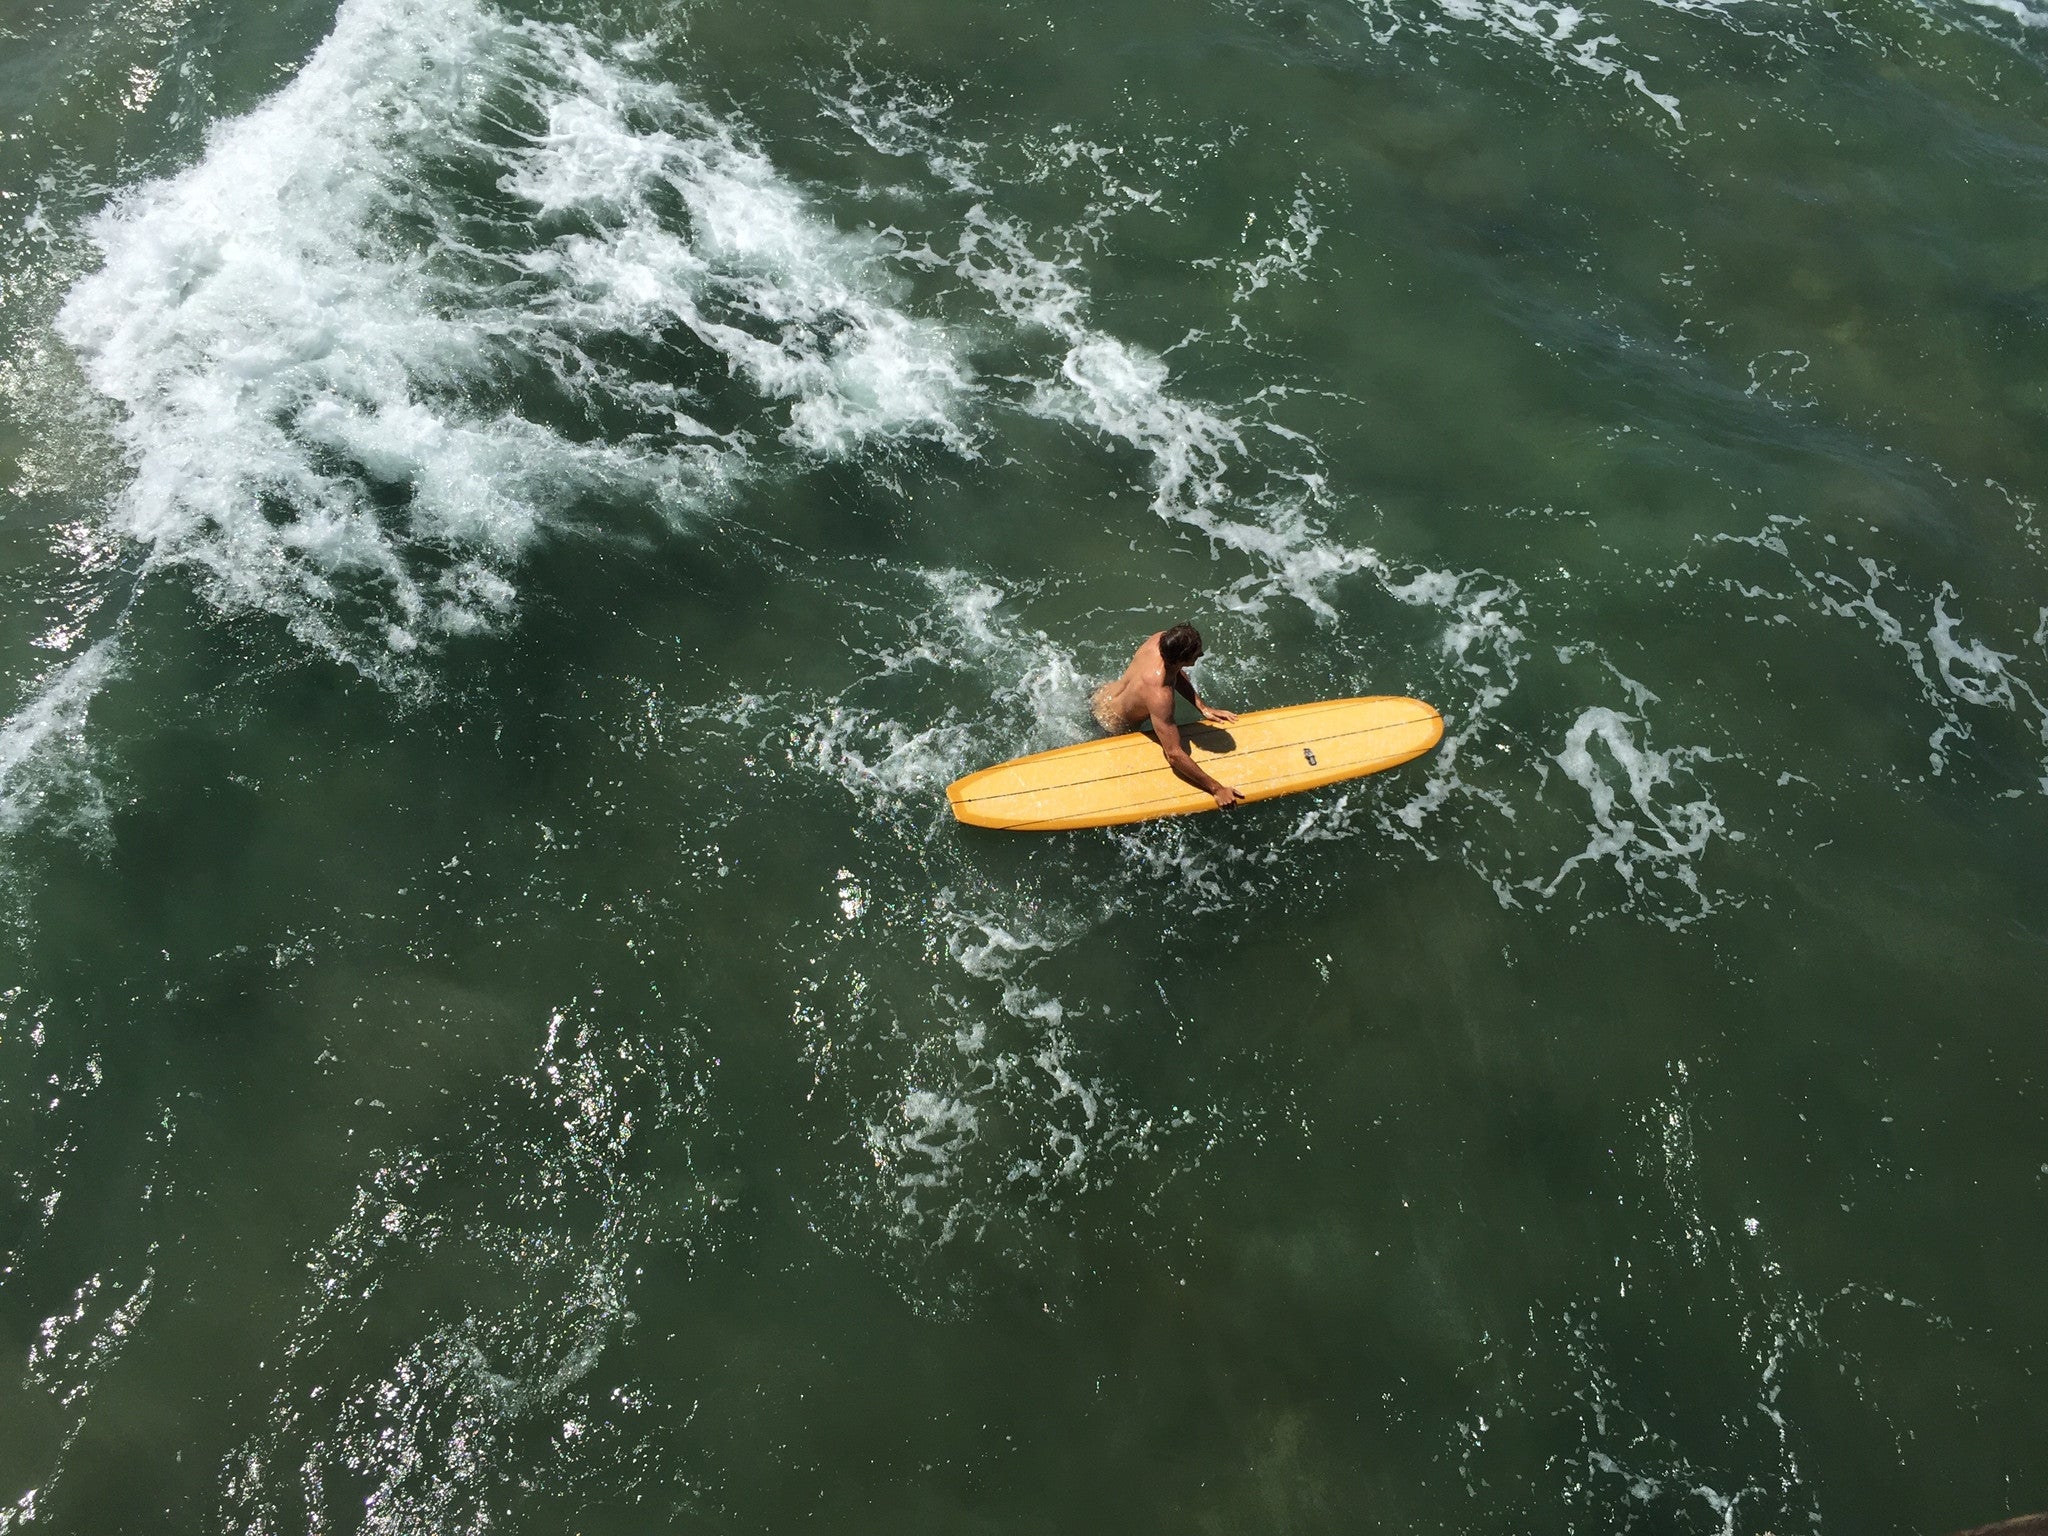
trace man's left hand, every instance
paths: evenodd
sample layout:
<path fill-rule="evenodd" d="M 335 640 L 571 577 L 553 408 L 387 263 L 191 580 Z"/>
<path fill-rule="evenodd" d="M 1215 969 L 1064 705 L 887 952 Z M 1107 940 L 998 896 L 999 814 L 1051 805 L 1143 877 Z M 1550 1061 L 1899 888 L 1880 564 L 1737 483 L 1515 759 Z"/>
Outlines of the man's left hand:
<path fill-rule="evenodd" d="M 1233 723 L 1238 719 L 1238 715 L 1233 711 L 1217 708 L 1205 708 L 1204 719 L 1218 723 Z"/>

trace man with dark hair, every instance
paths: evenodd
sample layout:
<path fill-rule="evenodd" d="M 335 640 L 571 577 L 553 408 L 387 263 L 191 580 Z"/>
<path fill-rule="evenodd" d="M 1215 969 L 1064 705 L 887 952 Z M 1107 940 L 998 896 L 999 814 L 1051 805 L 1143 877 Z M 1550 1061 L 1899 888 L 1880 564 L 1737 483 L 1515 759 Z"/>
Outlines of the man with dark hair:
<path fill-rule="evenodd" d="M 1179 624 L 1150 636 L 1140 645 L 1122 676 L 1097 688 L 1090 701 L 1094 717 L 1105 731 L 1114 734 L 1138 727 L 1153 733 L 1175 775 L 1212 796 L 1221 809 L 1241 801 L 1238 790 L 1220 783 L 1198 766 L 1187 752 L 1174 717 L 1176 695 L 1185 698 L 1206 722 L 1229 723 L 1237 718 L 1233 712 L 1204 705 L 1186 671 L 1204 654 L 1201 636 L 1191 625 Z"/>

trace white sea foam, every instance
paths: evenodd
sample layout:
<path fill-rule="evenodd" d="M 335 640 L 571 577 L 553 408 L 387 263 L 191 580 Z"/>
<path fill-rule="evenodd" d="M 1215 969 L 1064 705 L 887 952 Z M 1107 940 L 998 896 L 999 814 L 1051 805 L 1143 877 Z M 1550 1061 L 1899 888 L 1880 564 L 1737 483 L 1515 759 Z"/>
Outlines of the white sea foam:
<path fill-rule="evenodd" d="M 884 658 L 886 668 L 895 671 L 906 657 L 960 671 L 976 671 L 993 677 L 1009 730 L 1022 729 L 1025 747 L 1061 745 L 1086 729 L 1087 684 L 1071 651 L 1015 616 L 1012 596 L 993 583 L 951 569 L 918 572 L 937 604 L 911 620 L 912 639 L 907 649 Z"/>
<path fill-rule="evenodd" d="M 963 773 L 975 754 L 971 729 L 959 721 L 913 729 L 875 710 L 833 704 L 816 713 L 798 715 L 796 722 L 804 732 L 792 756 L 795 762 L 825 774 L 864 799 L 882 802 L 921 798 Z"/>
<path fill-rule="evenodd" d="M 951 889 L 941 889 L 933 903 L 937 919 L 948 928 L 945 941 L 948 954 L 970 975 L 984 979 L 1004 974 L 1034 954 L 1054 951 L 1074 936 L 1079 925 L 1065 920 L 1022 922 L 1018 915 L 978 912 L 964 907 Z"/>
<path fill-rule="evenodd" d="M 1998 649 L 1984 639 L 1962 637 L 1962 616 L 1949 610 L 1960 594 L 1946 581 L 1931 595 L 1913 591 L 1890 566 L 1854 552 L 1837 537 L 1795 555 L 1792 541 L 1804 537 L 1806 519 L 1776 513 L 1753 535 L 1717 535 L 1713 543 L 1746 547 L 1775 556 L 1795 582 L 1795 591 L 1779 592 L 1732 577 L 1722 578 L 1723 587 L 1749 600 L 1771 604 L 1779 611 L 1801 604 L 1828 616 L 1847 619 L 1901 655 L 1933 720 L 1927 740 L 1928 767 L 1936 777 L 1951 773 L 1957 748 L 1975 737 L 1972 721 L 1958 705 L 1973 711 L 2003 711 L 2025 720 L 2044 748 L 2048 748 L 2048 691 L 2028 679 L 2019 665 L 2027 634 L 2023 616 L 2009 651 Z M 1851 555 L 1857 575 L 1853 578 L 1829 565 L 1838 549 Z M 1924 604 L 1929 627 L 1917 633 L 1911 609 Z M 2048 794 L 2048 753 L 2039 760 L 2039 785 Z"/>
<path fill-rule="evenodd" d="M 912 1220 L 927 1214 L 921 1195 L 927 1190 L 944 1190 L 957 1177 L 956 1161 L 978 1137 L 979 1115 L 975 1107 L 956 1098 L 913 1086 L 899 1100 L 895 1124 L 869 1124 L 867 1148 L 876 1165 L 893 1181 L 901 1217 Z M 941 1245 L 953 1239 L 965 1210 L 960 1201 L 940 1201 L 932 1241 Z"/>
<path fill-rule="evenodd" d="M 639 502 L 680 518 L 711 505 L 752 463 L 744 435 L 712 433 L 674 382 L 613 360 L 607 337 L 666 347 L 678 326 L 765 397 L 789 402 L 782 436 L 804 452 L 838 454 L 873 439 L 924 436 L 968 450 L 951 412 L 968 379 L 943 331 L 897 312 L 870 244 L 839 234 L 736 132 L 569 27 L 511 22 L 475 0 L 345 0 L 332 31 L 288 86 L 247 116 L 216 127 L 197 166 L 122 194 L 90 227 L 105 265 L 74 288 L 58 323 L 96 388 L 123 408 L 118 434 L 135 470 L 114 523 L 161 563 L 193 568 L 222 607 L 271 610 L 304 639 L 380 677 L 398 676 L 411 652 L 498 621 L 514 606 L 514 570 L 545 532 L 592 503 Z M 643 429 L 584 441 L 544 422 L 502 383 L 508 375 L 554 390 L 563 415 L 627 411 Z"/>
<path fill-rule="evenodd" d="M 761 152 L 664 83 L 644 81 L 609 67 L 552 31 L 559 70 L 577 89 L 548 103 L 548 125 L 530 150 L 516 153 L 504 185 L 547 216 L 574 210 L 599 220 L 600 235 L 573 234 L 519 260 L 551 281 L 547 315 L 575 331 L 640 333 L 679 321 L 770 397 L 795 401 L 784 439 L 819 454 L 842 454 L 877 438 L 926 437 L 971 454 L 971 439 L 955 418 L 972 384 L 965 364 L 943 326 L 904 316 L 888 302 L 894 283 L 880 268 L 882 249 L 873 238 L 846 235 L 818 216 Z M 688 231 L 674 228 L 656 200 L 672 193 L 691 215 Z M 649 114 L 674 126 L 650 131 L 638 125 Z"/>
<path fill-rule="evenodd" d="M 1414 27 L 1427 34 L 1468 29 L 1531 51 L 1556 67 L 1584 70 L 1602 78 L 1616 78 L 1668 116 L 1675 128 L 1684 129 L 1677 96 L 1654 90 L 1636 65 L 1610 55 L 1623 44 L 1610 22 L 1598 14 L 1558 0 L 1398 0 L 1355 0 L 1382 44 L 1404 28 Z M 1668 8 L 1724 12 L 1727 4 L 1701 0 L 1658 0 Z"/>
<path fill-rule="evenodd" d="M 218 127 L 199 166 L 118 198 L 92 229 L 106 265 L 76 287 L 58 323 L 96 387 L 126 408 L 121 435 L 136 468 L 116 520 L 157 557 L 201 567 L 220 601 L 276 610 L 307 638 L 351 651 L 327 617 L 339 580 L 355 574 L 390 589 L 380 630 L 403 651 L 444 605 L 404 561 L 405 534 L 388 528 L 371 505 L 373 485 L 417 482 L 409 521 L 419 536 L 516 552 L 532 535 L 538 511 L 519 485 L 522 458 L 576 450 L 526 423 L 469 419 L 425 406 L 416 389 L 485 369 L 490 345 L 473 325 L 437 312 L 433 283 L 402 250 L 381 249 L 371 231 L 428 144 L 453 134 L 474 107 L 470 64 L 488 65 L 502 29 L 472 5 L 427 8 L 356 0 L 290 86 L 246 118 Z"/>
<path fill-rule="evenodd" d="M 1384 831 L 1409 840 L 1458 793 L 1467 794 L 1511 820 L 1516 814 L 1503 795 L 1468 784 L 1460 772 L 1462 755 L 1493 728 L 1494 715 L 1518 685 L 1526 638 L 1517 620 L 1526 618 L 1526 606 L 1514 584 L 1477 571 L 1461 577 L 1434 570 L 1388 586 L 1389 594 L 1406 603 L 1443 609 L 1450 617 L 1439 643 L 1442 652 L 1464 676 L 1471 693 L 1430 758 L 1421 787 L 1379 824 Z M 1306 835 L 1327 835 L 1327 826 L 1303 827 Z"/>
<path fill-rule="evenodd" d="M 794 760 L 829 775 L 855 794 L 878 804 L 925 798 L 1002 746 L 1014 754 L 1079 741 L 1088 727 L 1086 683 L 1070 650 L 1013 616 L 1010 596 L 994 584 L 951 570 L 915 572 L 920 589 L 904 619 L 902 635 L 863 653 L 873 669 L 832 699 L 795 716 L 801 729 Z M 918 725 L 906 724 L 888 711 L 860 702 L 865 691 L 880 683 L 920 686 L 929 703 Z M 975 697 L 1000 702 L 1000 713 L 983 706 L 964 712 L 937 687 L 951 673 L 978 678 Z"/>
<path fill-rule="evenodd" d="M 1061 1000 L 1036 986 L 1005 983 L 999 1001 L 1001 1024 L 992 1031 L 987 1016 L 977 1011 L 974 1024 L 921 1040 L 895 1091 L 889 1114 L 866 1125 L 865 1147 L 893 1213 L 892 1234 L 923 1249 L 946 1245 L 964 1233 L 973 1241 L 995 1240 L 1016 1249 L 1030 1247 L 1033 1213 L 1084 1190 L 1102 1170 L 1096 1164 L 1146 1156 L 1155 1126 L 1122 1115 L 1103 1084 L 1084 1073 Z"/>
<path fill-rule="evenodd" d="M 1955 637 L 1961 619 L 1947 612 L 1946 603 L 1956 598 L 1955 589 L 1945 582 L 1933 602 L 1933 623 L 1926 636 L 1942 681 L 1953 695 L 1975 706 L 2013 708 L 2016 688 L 2032 693 L 2024 682 L 2007 673 L 2004 664 L 2017 659 L 2014 653 L 1998 652 L 1979 639 L 1964 644 Z"/>
<path fill-rule="evenodd" d="M 1569 781 L 1587 793 L 1593 820 L 1586 848 L 1568 857 L 1548 881 L 1527 881 L 1527 887 L 1550 899 L 1573 872 L 1588 864 L 1608 864 L 1624 886 L 1623 908 L 1645 910 L 1674 928 L 1713 911 L 1716 903 L 1699 880 L 1696 863 L 1716 836 L 1738 841 L 1743 834 L 1732 831 L 1709 793 L 1685 800 L 1675 775 L 1690 772 L 1691 765 L 1716 761 L 1705 748 L 1679 748 L 1660 752 L 1639 741 L 1630 727 L 1642 725 L 1640 719 L 1602 706 L 1581 712 L 1553 760 Z M 1673 885 L 1684 895 L 1670 901 Z"/>
<path fill-rule="evenodd" d="M 2025 4 L 2023 0 L 1967 0 L 1965 2 L 1981 9 L 2003 14 L 2026 28 L 2048 28 L 2048 12 Z"/>
<path fill-rule="evenodd" d="M 1325 618 L 1334 618 L 1328 589 L 1340 577 L 1380 566 L 1375 552 L 1334 543 L 1315 518 L 1327 491 L 1313 445 L 1297 434 L 1280 433 L 1307 461 L 1305 466 L 1269 470 L 1247 444 L 1247 421 L 1173 392 L 1165 358 L 1086 323 L 1087 295 L 1075 280 L 1075 263 L 1039 256 L 1020 223 L 978 204 L 968 212 L 953 270 L 991 298 L 1005 316 L 1020 325 L 1050 333 L 1065 346 L 1055 377 L 1040 382 L 1024 404 L 1033 413 L 1136 448 L 1152 461 L 1152 509 L 1160 518 L 1197 529 L 1217 550 L 1249 558 L 1263 573 L 1235 585 L 1229 597 L 1239 610 L 1257 612 L 1275 592 L 1284 592 Z M 1260 490 L 1246 494 L 1232 481 L 1233 470 L 1259 484 Z"/>
<path fill-rule="evenodd" d="M 1081 1217 L 1071 1201 L 1148 1159 L 1169 1128 L 1124 1110 L 1088 1061 L 1092 1006 L 1065 1000 L 1051 977 L 1062 953 L 1093 930 L 1099 913 L 1077 904 L 1069 880 L 1056 876 L 1057 898 L 1026 882 L 996 885 L 977 873 L 969 862 L 958 881 L 927 899 L 864 890 L 863 916 L 830 924 L 800 990 L 796 1015 L 816 1077 L 807 1101 L 823 1103 L 828 1129 L 847 1119 L 857 1128 L 858 1157 L 841 1166 L 858 1197 L 828 1204 L 821 1217 L 835 1226 L 881 1218 L 881 1229 L 863 1225 L 845 1234 L 897 1267 L 918 1276 L 904 1293 L 921 1310 L 947 1302 L 923 1271 L 931 1253 L 959 1242 L 995 1250 L 1016 1264 L 1037 1265 Z M 938 962 L 948 975 L 899 1012 L 896 999 L 909 996 L 870 985 L 877 970 Z M 1057 1265 L 1043 1277 L 1050 1288 L 1062 1284 Z M 917 914 L 875 922 L 874 913 Z"/>
<path fill-rule="evenodd" d="M 1253 614 L 1281 592 L 1334 619 L 1329 590 L 1343 576 L 1380 567 L 1376 553 L 1333 541 L 1320 521 L 1328 490 L 1314 443 L 1277 423 L 1184 398 L 1170 386 L 1171 370 L 1164 357 L 1091 324 L 1081 250 L 1096 236 L 1097 213 L 1058 235 L 1047 252 L 1021 219 L 1001 207 L 991 186 L 998 179 L 980 162 L 984 144 L 947 137 L 945 99 L 921 97 L 898 82 L 868 80 L 849 64 L 851 84 L 821 98 L 826 111 L 873 149 L 918 161 L 956 193 L 975 194 L 948 249 L 901 245 L 897 258 L 925 270 L 949 269 L 993 305 L 998 317 L 1026 336 L 1052 340 L 1058 355 L 1051 376 L 1039 378 L 1020 404 L 1028 412 L 1137 449 L 1151 462 L 1152 511 L 1201 534 L 1218 554 L 1235 554 L 1258 573 L 1234 582 L 1218 600 Z M 1283 232 L 1237 269 L 1239 303 L 1281 277 L 1302 275 L 1322 234 L 1304 189 L 1297 193 Z M 1112 157 L 1107 149 L 1068 142 L 1060 159 L 1102 167 Z M 1292 450 L 1289 463 L 1268 462 L 1247 440 L 1253 431 Z M 1116 201 L 1150 206 L 1158 197 L 1112 179 Z"/>
<path fill-rule="evenodd" d="M 842 125 L 874 151 L 893 156 L 914 155 L 943 186 L 954 193 L 985 194 L 980 160 L 987 144 L 953 137 L 944 130 L 953 99 L 942 93 L 918 93 L 893 76 L 871 77 L 861 69 L 855 48 L 849 47 L 845 55 L 845 81 L 841 91 L 820 91 L 820 106 L 825 117 Z"/>
<path fill-rule="evenodd" d="M 1315 250 L 1324 233 L 1305 184 L 1297 189 L 1280 233 L 1266 237 L 1257 256 L 1236 259 L 1200 258 L 1191 264 L 1198 268 L 1226 268 L 1236 275 L 1230 302 L 1234 309 L 1230 319 L 1234 328 L 1245 328 L 1238 308 L 1278 281 L 1300 281 L 1306 276 Z"/>
<path fill-rule="evenodd" d="M 94 772 L 85 730 L 92 698 L 120 668 L 119 642 L 110 636 L 96 643 L 35 686 L 24 706 L 0 724 L 0 836 L 10 835 L 37 818 L 52 816 L 73 829 L 89 829 L 103 821 L 107 808 L 104 791 Z"/>

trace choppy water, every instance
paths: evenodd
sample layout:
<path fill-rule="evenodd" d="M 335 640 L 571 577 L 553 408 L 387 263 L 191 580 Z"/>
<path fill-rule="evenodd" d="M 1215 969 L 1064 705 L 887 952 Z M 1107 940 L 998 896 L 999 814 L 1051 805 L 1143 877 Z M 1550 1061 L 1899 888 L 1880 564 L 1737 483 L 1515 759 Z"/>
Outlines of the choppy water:
<path fill-rule="evenodd" d="M 1043 7 L 101 0 L 0 10 L 0 1347 L 0 1531 L 911 1531 L 1936 1532 L 2047 1504 L 2048 558 L 2048 13 L 2018 0 L 1873 0 L 1832 11 L 1765 0 L 1206 0 Z M 961 770 L 1083 735 L 1086 691 L 1146 629 L 1188 617 L 1211 636 L 1204 692 L 1241 708 L 1374 690 L 1429 697 L 1451 725 L 1433 758 L 1340 793 L 1120 832 L 1013 841 L 953 827 L 939 792 Z"/>

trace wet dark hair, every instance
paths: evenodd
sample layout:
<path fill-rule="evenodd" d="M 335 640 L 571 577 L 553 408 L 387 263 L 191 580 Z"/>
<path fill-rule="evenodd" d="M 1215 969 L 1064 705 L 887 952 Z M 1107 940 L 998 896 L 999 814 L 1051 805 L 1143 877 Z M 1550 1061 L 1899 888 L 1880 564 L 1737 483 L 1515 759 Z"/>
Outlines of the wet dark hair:
<path fill-rule="evenodd" d="M 1163 660 L 1172 665 L 1186 667 L 1196 661 L 1203 653 L 1203 644 L 1200 634 L 1190 625 L 1183 623 L 1169 628 L 1160 635 L 1159 648 Z"/>

